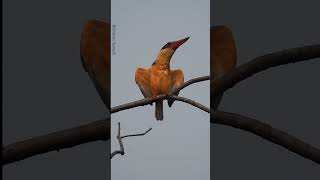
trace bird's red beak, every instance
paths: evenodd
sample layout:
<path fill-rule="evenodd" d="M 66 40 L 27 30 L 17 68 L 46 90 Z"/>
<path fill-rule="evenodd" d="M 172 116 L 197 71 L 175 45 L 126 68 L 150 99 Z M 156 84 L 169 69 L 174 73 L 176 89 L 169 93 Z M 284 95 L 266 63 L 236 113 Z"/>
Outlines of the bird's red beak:
<path fill-rule="evenodd" d="M 170 44 L 170 48 L 174 49 L 175 50 L 179 47 L 189 39 L 189 37 L 183 39 L 176 41 L 175 41 Z"/>

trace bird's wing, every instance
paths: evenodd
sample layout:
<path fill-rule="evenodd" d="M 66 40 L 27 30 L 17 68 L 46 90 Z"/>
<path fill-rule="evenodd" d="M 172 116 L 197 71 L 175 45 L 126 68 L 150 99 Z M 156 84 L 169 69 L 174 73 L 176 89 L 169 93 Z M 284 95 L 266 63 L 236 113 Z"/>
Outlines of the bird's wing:
<path fill-rule="evenodd" d="M 184 76 L 183 71 L 178 69 L 179 70 L 175 70 L 171 71 L 171 86 L 169 90 L 169 94 L 170 93 L 174 91 L 178 88 L 183 85 L 184 81 Z M 171 107 L 174 101 L 175 100 L 169 99 L 168 98 L 168 103 L 169 107 Z M 178 92 L 173 95 L 177 95 L 180 93 Z"/>
<path fill-rule="evenodd" d="M 236 48 L 234 40 L 232 33 L 227 27 L 223 26 L 215 26 L 211 28 L 210 33 L 210 41 L 211 45 L 210 48 L 210 52 L 211 56 L 210 61 L 211 70 L 213 77 L 214 80 L 219 78 L 228 73 L 236 67 Z"/>
<path fill-rule="evenodd" d="M 89 75 L 94 85 L 105 105 L 110 110 L 110 81 L 111 83 L 110 76 L 110 24 L 103 22 L 95 20 L 91 20 L 86 23 L 84 27 L 81 35 L 80 48 L 80 52 L 82 64 L 85 70 Z"/>
<path fill-rule="evenodd" d="M 150 98 L 152 97 L 152 93 L 150 83 L 150 74 L 151 74 L 149 69 L 139 68 L 137 68 L 135 74 L 135 81 L 142 93 L 145 98 Z"/>
<path fill-rule="evenodd" d="M 234 39 L 231 30 L 224 26 L 215 26 L 210 29 L 210 69 L 211 84 L 215 82 L 218 79 L 222 77 L 226 74 L 235 69 L 236 65 L 236 48 Z M 213 109 L 217 109 L 218 105 L 219 105 L 222 98 L 222 94 L 215 98 L 211 97 L 210 102 L 211 106 L 212 104 Z"/>

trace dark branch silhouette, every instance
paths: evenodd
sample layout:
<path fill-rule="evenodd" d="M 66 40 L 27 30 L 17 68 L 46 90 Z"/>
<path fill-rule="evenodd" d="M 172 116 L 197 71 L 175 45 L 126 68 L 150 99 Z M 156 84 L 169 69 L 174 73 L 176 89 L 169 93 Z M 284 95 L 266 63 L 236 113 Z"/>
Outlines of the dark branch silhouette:
<path fill-rule="evenodd" d="M 274 128 L 267 124 L 254 119 L 237 114 L 233 113 L 229 113 L 220 111 L 215 111 L 211 117 L 210 121 L 213 123 L 225 125 L 250 132 L 263 138 L 269 141 L 279 145 L 289 150 L 315 162 L 320 164 L 320 149 L 317 148 L 285 132 L 278 129 Z"/>
<path fill-rule="evenodd" d="M 146 131 L 143 133 L 137 134 L 133 134 L 129 135 L 121 136 L 121 131 L 120 122 L 118 122 L 118 132 L 117 139 L 119 143 L 120 149 L 121 150 L 117 150 L 111 153 L 110 158 L 111 159 L 117 154 L 125 155 L 123 154 L 125 154 L 124 150 L 124 146 L 122 140 L 123 139 L 129 137 L 139 136 L 143 136 L 148 133 L 148 132 L 152 130 L 152 128 L 150 128 Z"/>
<path fill-rule="evenodd" d="M 94 141 L 101 140 L 106 140 L 110 139 L 110 118 L 103 120 L 99 120 L 91 123 L 68 129 L 29 139 L 10 144 L 2 148 L 2 165 L 22 160 L 26 158 L 31 157 L 35 155 L 42 154 L 47 152 L 56 150 L 58 151 L 65 148 L 70 148 L 82 144 Z"/>
<path fill-rule="evenodd" d="M 110 118 L 98 121 L 92 123 L 69 129 L 22 141 L 10 144 L 2 148 L 2 165 L 18 161 L 35 155 L 44 153 L 55 150 L 59 150 L 64 148 L 68 148 L 85 143 L 93 141 L 110 139 Z M 228 89 L 232 88 L 236 84 L 253 75 L 269 68 L 296 62 L 309 60 L 320 56 L 320 45 L 315 45 L 285 50 L 259 57 L 239 67 L 216 82 L 211 84 L 211 96 L 217 96 Z M 237 128 L 249 132 L 253 133 L 267 140 L 282 146 L 293 152 L 298 154 L 319 164 L 320 150 L 284 132 L 256 120 L 239 115 L 217 111 L 211 111 L 211 123 L 217 123 Z M 115 113 L 124 110 L 149 104 L 160 99 L 174 98 L 181 101 L 188 103 L 208 112 L 208 108 L 200 104 L 188 99 L 182 97 L 169 95 L 162 95 L 155 98 L 148 98 L 117 106 L 111 109 L 111 113 Z M 208 76 L 202 77 L 187 81 L 179 91 L 183 88 L 188 86 L 194 83 L 209 80 Z"/>
<path fill-rule="evenodd" d="M 315 58 L 320 57 L 320 44 L 312 45 L 289 49 L 284 50 L 268 54 L 256 58 L 240 66 L 233 71 L 227 74 L 216 82 L 211 81 L 211 96 L 216 97 L 228 89 L 232 88 L 235 85 L 243 80 L 248 78 L 253 75 L 273 67 L 304 61 L 310 60 Z"/>

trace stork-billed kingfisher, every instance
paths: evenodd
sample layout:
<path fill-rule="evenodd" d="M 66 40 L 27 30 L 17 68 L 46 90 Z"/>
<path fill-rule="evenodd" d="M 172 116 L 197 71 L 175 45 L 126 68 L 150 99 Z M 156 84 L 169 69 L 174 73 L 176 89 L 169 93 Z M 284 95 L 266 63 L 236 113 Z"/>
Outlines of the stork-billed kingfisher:
<path fill-rule="evenodd" d="M 166 43 L 161 49 L 151 67 L 147 69 L 143 68 L 137 68 L 135 74 L 135 81 L 145 98 L 149 98 L 164 94 L 168 94 L 181 86 L 184 82 L 184 75 L 182 70 L 170 70 L 170 61 L 173 55 L 177 49 L 189 39 L 189 37 L 183 39 L 176 41 Z M 156 101 L 155 114 L 156 120 L 163 120 L 163 100 L 158 100 L 160 101 Z M 171 107 L 174 101 L 169 98 L 168 103 L 169 107 Z"/>

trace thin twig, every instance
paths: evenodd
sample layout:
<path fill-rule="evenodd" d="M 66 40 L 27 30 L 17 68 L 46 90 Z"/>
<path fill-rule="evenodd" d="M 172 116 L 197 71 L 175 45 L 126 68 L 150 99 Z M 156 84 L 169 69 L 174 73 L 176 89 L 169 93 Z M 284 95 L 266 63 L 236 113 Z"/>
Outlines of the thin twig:
<path fill-rule="evenodd" d="M 124 155 L 125 151 L 124 153 L 124 148 L 122 140 L 120 130 L 121 132 L 120 123 L 119 121 L 118 124 L 118 132 L 117 139 L 119 143 L 120 149 L 121 150 L 117 150 L 111 153 L 110 158 L 110 159 L 117 154 L 119 154 Z"/>
<path fill-rule="evenodd" d="M 142 136 L 146 134 L 153 129 L 151 128 L 148 129 L 148 130 L 143 133 L 137 134 L 126 135 L 121 137 L 123 139 L 129 137 L 138 136 Z"/>
<path fill-rule="evenodd" d="M 152 130 L 152 128 L 150 128 L 146 131 L 144 133 L 134 134 L 122 136 L 121 135 L 120 130 L 121 132 L 120 123 L 119 121 L 118 124 L 118 132 L 117 139 L 119 143 L 120 149 L 121 150 L 117 150 L 111 153 L 110 158 L 111 159 L 117 154 L 125 155 L 123 154 L 125 154 L 124 150 L 124 146 L 122 140 L 123 139 L 129 137 L 139 136 L 143 136 L 148 133 L 148 132 Z"/>

